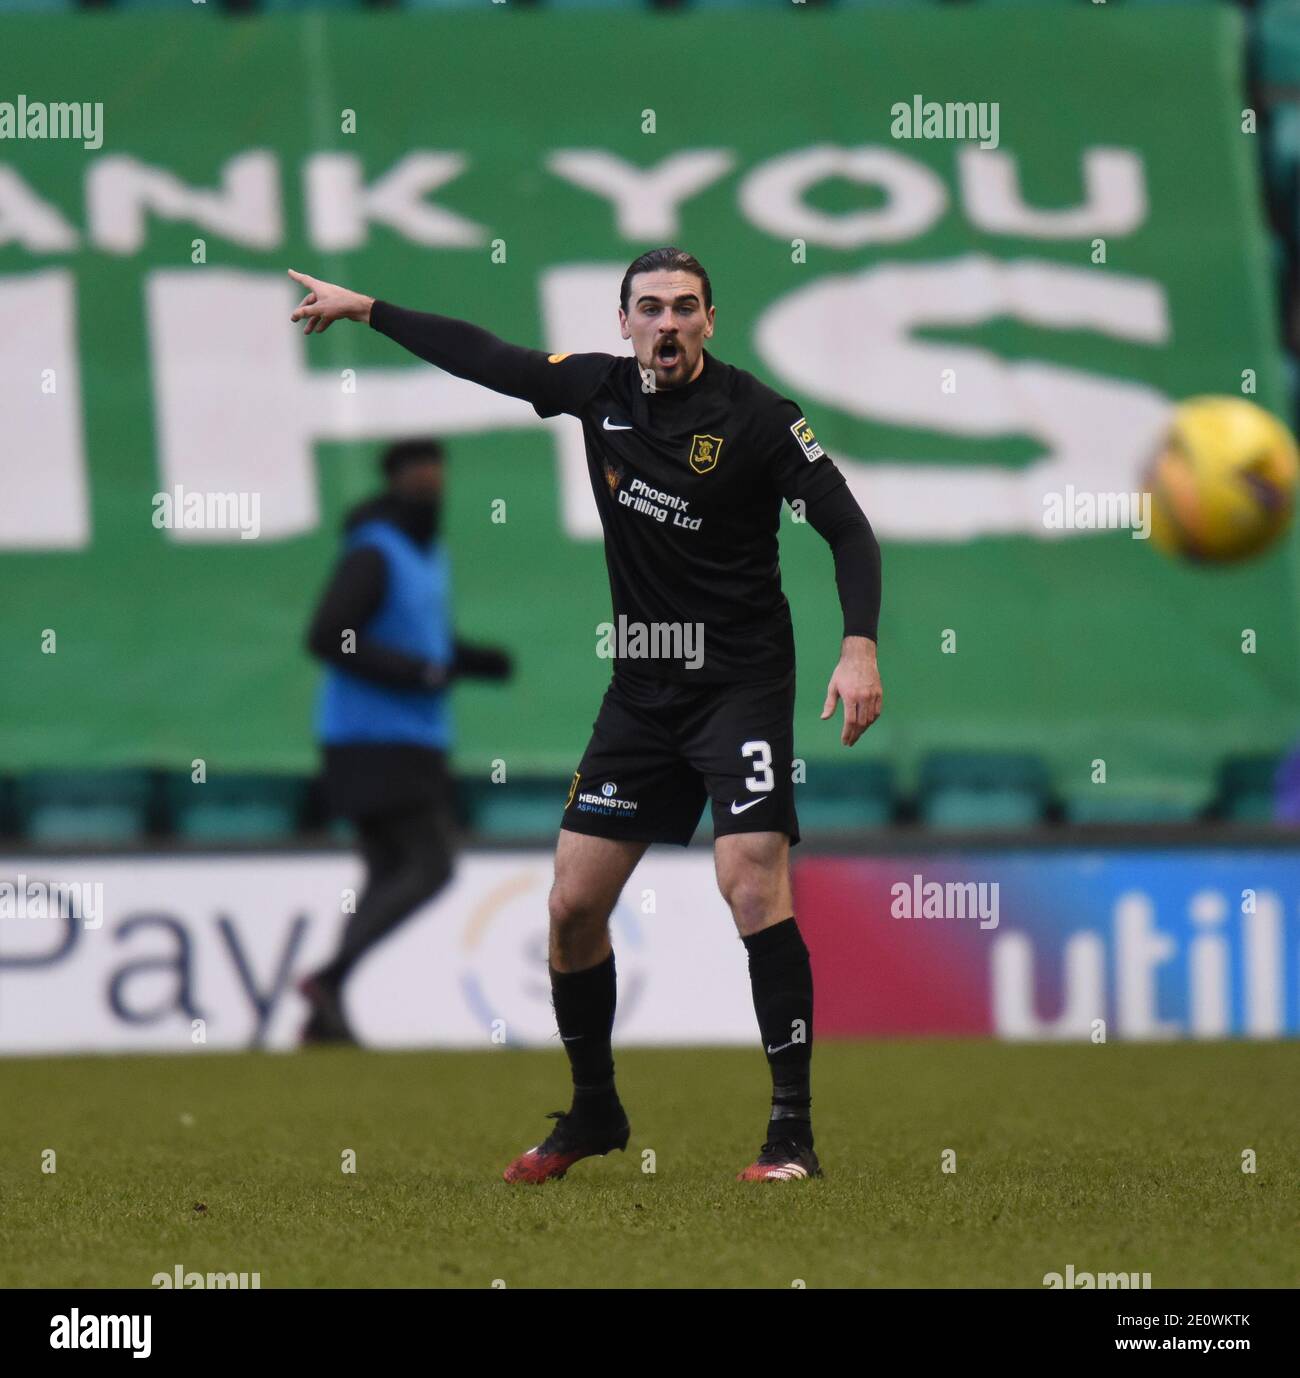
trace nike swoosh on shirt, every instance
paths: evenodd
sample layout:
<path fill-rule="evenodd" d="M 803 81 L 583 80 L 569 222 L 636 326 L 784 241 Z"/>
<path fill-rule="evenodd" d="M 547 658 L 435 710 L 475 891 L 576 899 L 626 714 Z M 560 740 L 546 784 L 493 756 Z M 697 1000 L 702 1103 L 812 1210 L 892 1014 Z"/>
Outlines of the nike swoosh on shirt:
<path fill-rule="evenodd" d="M 794 1045 L 794 1039 L 775 1048 L 768 1044 L 766 1050 L 769 1055 L 775 1054 L 785 1049 Z"/>
<path fill-rule="evenodd" d="M 623 430 L 635 429 L 632 425 L 622 425 L 612 424 L 608 416 L 604 418 L 603 427 L 606 431 Z"/>
<path fill-rule="evenodd" d="M 731 802 L 731 812 L 733 815 L 742 813 L 748 809 L 759 803 L 764 802 L 763 798 L 759 798 L 738 806 L 738 801 Z"/>

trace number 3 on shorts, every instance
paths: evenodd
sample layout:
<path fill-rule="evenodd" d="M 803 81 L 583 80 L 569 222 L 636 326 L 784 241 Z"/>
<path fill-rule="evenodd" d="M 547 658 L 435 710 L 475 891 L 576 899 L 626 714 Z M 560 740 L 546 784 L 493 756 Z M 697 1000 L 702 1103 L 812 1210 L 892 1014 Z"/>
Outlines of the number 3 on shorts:
<path fill-rule="evenodd" d="M 743 781 L 749 791 L 759 793 L 771 791 L 774 787 L 774 776 L 771 768 L 772 756 L 770 745 L 766 740 L 753 740 L 745 742 L 741 749 L 742 756 L 752 761 L 756 772 Z"/>

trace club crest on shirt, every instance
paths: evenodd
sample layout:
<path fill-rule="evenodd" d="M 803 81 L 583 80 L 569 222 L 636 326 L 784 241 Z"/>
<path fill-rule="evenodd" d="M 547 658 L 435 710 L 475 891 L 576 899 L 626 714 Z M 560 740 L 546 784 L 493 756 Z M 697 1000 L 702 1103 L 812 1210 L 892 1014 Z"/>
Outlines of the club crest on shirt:
<path fill-rule="evenodd" d="M 802 415 L 790 428 L 791 432 L 803 451 L 807 459 L 811 462 L 823 456 L 824 450 L 816 440 L 812 427 Z"/>
<path fill-rule="evenodd" d="M 693 435 L 689 458 L 690 467 L 697 473 L 704 474 L 716 468 L 724 439 L 707 435 Z"/>
<path fill-rule="evenodd" d="M 611 493 L 614 493 L 617 489 L 622 477 L 622 469 L 615 465 L 607 461 L 604 466 L 604 473 L 607 484 Z"/>

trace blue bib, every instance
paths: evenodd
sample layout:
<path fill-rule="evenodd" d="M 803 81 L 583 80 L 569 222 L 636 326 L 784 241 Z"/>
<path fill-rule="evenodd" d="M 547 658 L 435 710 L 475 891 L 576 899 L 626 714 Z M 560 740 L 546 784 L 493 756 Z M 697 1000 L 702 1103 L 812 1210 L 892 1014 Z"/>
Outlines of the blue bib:
<path fill-rule="evenodd" d="M 453 650 L 448 561 L 439 542 L 425 550 L 392 524 L 378 519 L 365 522 L 347 534 L 346 551 L 371 546 L 383 555 L 387 572 L 385 596 L 377 612 L 356 633 L 384 646 L 440 665 L 450 664 Z M 327 669 L 317 706 L 317 736 L 322 743 L 406 743 L 441 749 L 450 748 L 451 723 L 446 691 L 399 689 L 375 684 L 332 666 Z"/>

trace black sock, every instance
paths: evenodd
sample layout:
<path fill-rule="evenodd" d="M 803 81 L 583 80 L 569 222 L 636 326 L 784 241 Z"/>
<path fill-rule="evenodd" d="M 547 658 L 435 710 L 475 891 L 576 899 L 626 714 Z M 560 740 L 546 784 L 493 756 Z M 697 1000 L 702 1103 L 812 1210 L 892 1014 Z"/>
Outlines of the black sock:
<path fill-rule="evenodd" d="M 812 1041 L 813 985 L 808 951 L 793 917 L 743 938 L 747 951 L 754 1005 L 772 1077 L 773 1093 L 768 1140 L 789 1139 L 812 1147 L 810 1076 Z"/>
<path fill-rule="evenodd" d="M 615 1087 L 611 1040 L 616 1003 L 616 978 L 613 951 L 597 966 L 573 973 L 561 973 L 550 967 L 553 1004 L 559 1031 L 570 1062 L 574 1091 L 571 1115 L 598 1120 L 621 1118 L 622 1110 Z"/>

